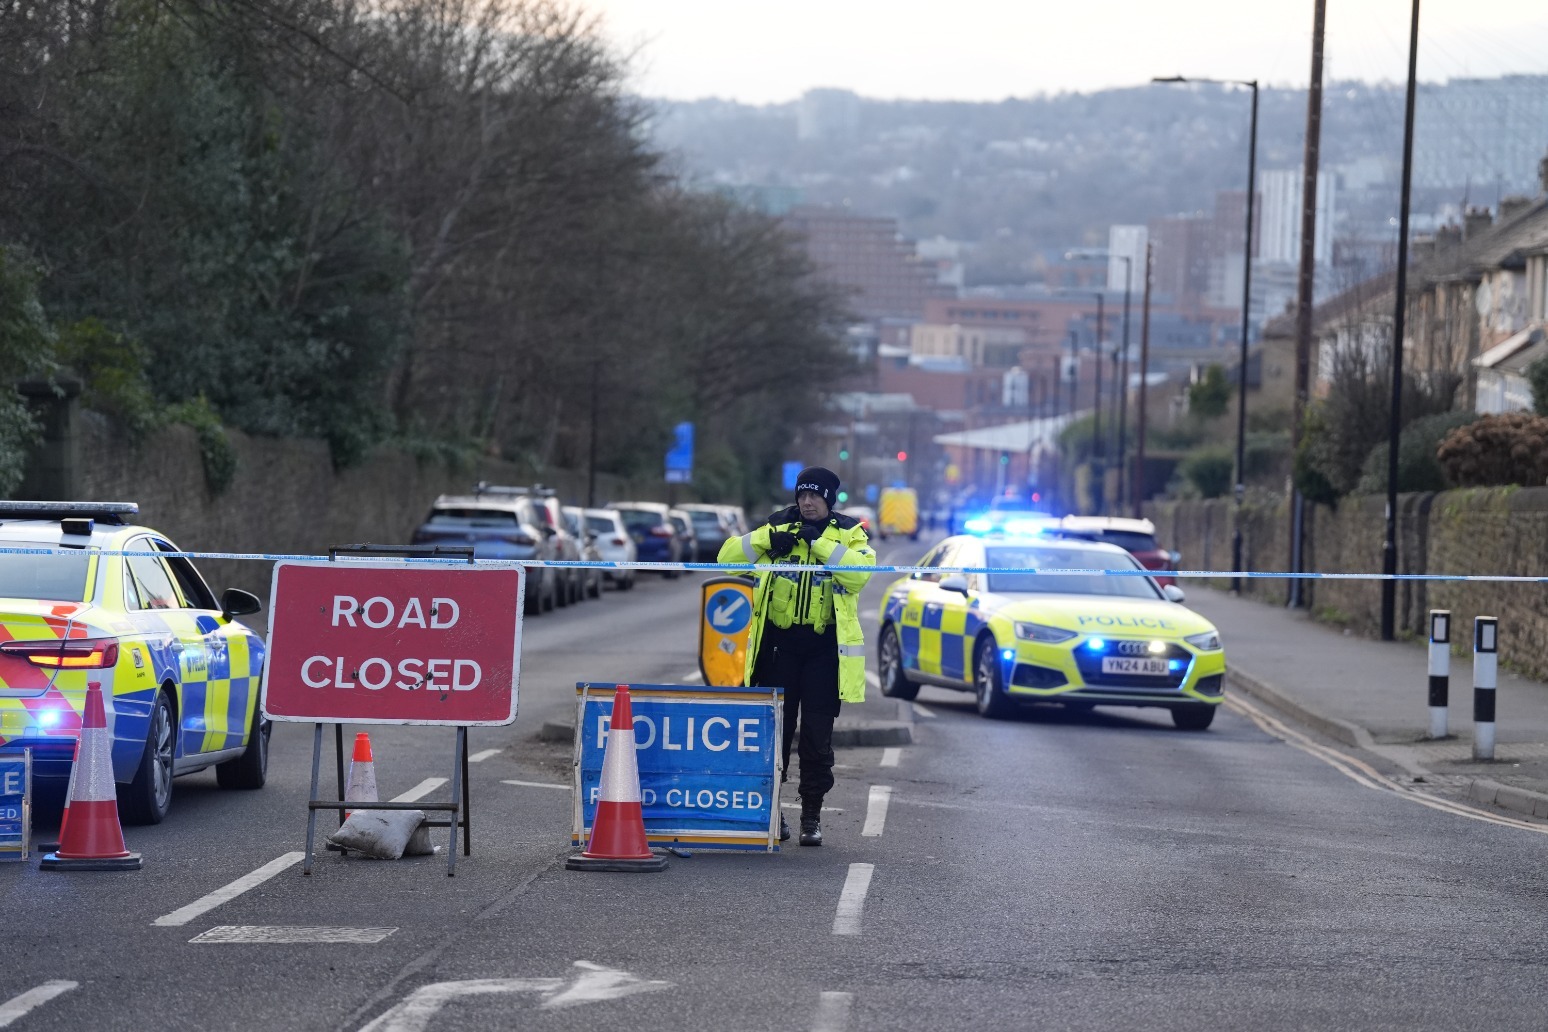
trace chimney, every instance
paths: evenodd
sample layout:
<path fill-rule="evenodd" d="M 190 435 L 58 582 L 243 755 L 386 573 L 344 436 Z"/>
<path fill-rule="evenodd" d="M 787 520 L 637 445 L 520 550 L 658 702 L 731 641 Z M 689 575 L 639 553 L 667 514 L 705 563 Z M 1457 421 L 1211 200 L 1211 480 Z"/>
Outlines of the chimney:
<path fill-rule="evenodd" d="M 1539 173 L 1541 190 L 1543 194 L 1548 195 L 1548 154 L 1539 163 Z"/>
<path fill-rule="evenodd" d="M 1469 241 L 1486 232 L 1492 225 L 1492 215 L 1487 207 L 1475 206 L 1469 206 L 1464 213 L 1463 240 Z"/>
<path fill-rule="evenodd" d="M 1528 197 L 1519 195 L 1504 198 L 1499 205 L 1499 223 L 1502 225 L 1515 218 L 1524 211 L 1534 206 L 1535 201 Z"/>
<path fill-rule="evenodd" d="M 1434 240 L 1434 252 L 1437 258 L 1445 259 L 1457 250 L 1462 240 L 1462 229 L 1454 225 L 1446 225 L 1437 230 Z"/>

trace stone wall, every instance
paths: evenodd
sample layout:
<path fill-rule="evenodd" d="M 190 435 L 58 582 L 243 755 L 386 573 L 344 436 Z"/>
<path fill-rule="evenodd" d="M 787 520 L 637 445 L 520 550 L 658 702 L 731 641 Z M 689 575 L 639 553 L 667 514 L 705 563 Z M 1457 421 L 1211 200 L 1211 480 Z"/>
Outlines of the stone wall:
<path fill-rule="evenodd" d="M 297 554 L 323 554 L 329 546 L 352 543 L 405 544 L 439 493 L 466 493 L 480 478 L 499 483 L 529 484 L 536 478 L 513 463 L 484 459 L 471 469 L 455 470 L 440 460 L 420 459 L 400 451 L 379 448 L 357 467 L 335 471 L 326 444 L 321 441 L 254 437 L 228 430 L 238 457 L 235 478 L 225 491 L 213 496 L 206 485 L 195 431 L 183 425 L 170 426 L 137 443 L 131 442 L 102 416 L 87 412 L 74 421 L 78 462 L 67 496 L 79 499 L 133 501 L 139 503 L 142 522 L 161 531 L 184 550 Z M 204 560 L 198 564 L 215 591 L 239 586 L 267 598 L 272 563 L 253 560 Z M 633 482 L 601 474 L 597 479 L 597 502 L 623 497 L 666 500 L 668 487 L 663 482 Z M 585 473 L 554 471 L 541 477 L 569 503 L 584 502 L 587 488 Z M 688 492 L 679 486 L 678 500 L 688 500 Z"/>
<path fill-rule="evenodd" d="M 1548 488 L 1499 488 L 1401 495 L 1398 506 L 1398 573 L 1424 575 L 1495 574 L 1548 577 Z M 1480 614 L 1499 617 L 1501 660 L 1531 676 L 1548 679 L 1548 585 L 1401 580 L 1395 587 L 1395 620 L 1399 635 L 1424 637 L 1430 607 L 1452 610 L 1454 649 L 1469 650 L 1472 620 Z M 1384 496 L 1348 497 L 1336 510 L 1312 505 L 1306 515 L 1306 570 L 1324 573 L 1379 573 L 1383 571 Z M 1146 511 L 1156 524 L 1161 545 L 1182 552 L 1182 569 L 1229 570 L 1234 508 L 1229 500 L 1154 503 Z M 1307 580 L 1302 591 L 1315 617 L 1371 637 L 1379 634 L 1382 586 L 1378 580 Z M 1289 511 L 1284 499 L 1249 496 L 1242 509 L 1244 568 L 1248 571 L 1288 570 Z M 1289 583 L 1285 579 L 1247 578 L 1242 586 L 1244 596 L 1269 604 L 1285 605 Z M 1221 578 L 1206 582 L 1223 589 L 1229 582 Z"/>

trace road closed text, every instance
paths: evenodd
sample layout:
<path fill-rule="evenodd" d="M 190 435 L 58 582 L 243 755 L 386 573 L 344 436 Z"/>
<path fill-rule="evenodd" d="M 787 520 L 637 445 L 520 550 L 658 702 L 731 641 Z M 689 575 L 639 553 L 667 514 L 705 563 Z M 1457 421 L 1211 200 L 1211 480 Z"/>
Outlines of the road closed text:
<path fill-rule="evenodd" d="M 406 657 L 390 659 L 379 656 L 360 658 L 317 653 L 304 659 L 300 666 L 300 680 L 309 688 L 365 689 L 375 692 L 391 687 L 407 691 L 419 690 L 463 692 L 475 690 L 484 678 L 479 661 L 456 657 Z M 362 599 L 348 594 L 334 594 L 328 624 L 334 628 L 351 628 L 382 632 L 386 637 L 416 631 L 445 632 L 457 626 L 462 613 L 456 600 L 446 597 L 393 599 L 380 594 Z"/>

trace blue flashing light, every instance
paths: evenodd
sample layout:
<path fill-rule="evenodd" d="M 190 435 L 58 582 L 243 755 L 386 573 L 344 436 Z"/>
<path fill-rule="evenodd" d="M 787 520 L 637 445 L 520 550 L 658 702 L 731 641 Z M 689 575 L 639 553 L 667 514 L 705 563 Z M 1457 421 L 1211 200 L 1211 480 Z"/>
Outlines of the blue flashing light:
<path fill-rule="evenodd" d="M 42 711 L 38 717 L 39 726 L 48 727 L 56 726 L 60 723 L 61 715 L 59 711 L 54 709 Z"/>
<path fill-rule="evenodd" d="M 991 521 L 983 517 L 975 517 L 964 522 L 964 529 L 969 532 L 977 534 L 987 532 L 992 529 L 992 525 Z"/>
<path fill-rule="evenodd" d="M 1178 659 L 1172 659 L 1168 661 L 1168 667 L 1169 671 L 1174 672 L 1181 670 L 1185 665 L 1183 661 Z"/>
<path fill-rule="evenodd" d="M 1103 651 L 1106 646 L 1105 640 L 1100 638 L 1093 638 L 1088 640 L 1086 646 L 1089 650 L 1097 652 Z"/>
<path fill-rule="evenodd" d="M 1003 658 L 1008 661 L 1013 660 L 1016 654 L 1014 649 L 1007 649 L 1002 651 Z"/>

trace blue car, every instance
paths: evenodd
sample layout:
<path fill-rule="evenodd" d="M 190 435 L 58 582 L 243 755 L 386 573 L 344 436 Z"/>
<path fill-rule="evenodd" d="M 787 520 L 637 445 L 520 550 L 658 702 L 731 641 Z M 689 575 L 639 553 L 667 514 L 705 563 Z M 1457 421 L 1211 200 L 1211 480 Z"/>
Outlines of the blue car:
<path fill-rule="evenodd" d="M 670 507 L 666 504 L 650 502 L 610 502 L 606 507 L 618 511 L 636 547 L 639 562 L 681 562 L 685 560 L 681 537 L 670 517 Z M 661 571 L 666 579 L 674 579 L 680 575 L 680 570 Z"/>

